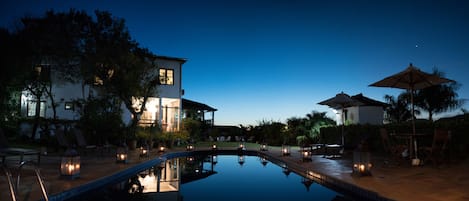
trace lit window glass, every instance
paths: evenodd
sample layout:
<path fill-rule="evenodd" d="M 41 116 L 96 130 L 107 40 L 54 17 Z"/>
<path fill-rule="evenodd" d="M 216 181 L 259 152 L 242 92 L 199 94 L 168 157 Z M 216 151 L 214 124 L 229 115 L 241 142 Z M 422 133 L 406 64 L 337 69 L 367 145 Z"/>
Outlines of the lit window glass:
<path fill-rule="evenodd" d="M 65 102 L 65 110 L 74 110 L 74 106 L 72 102 Z"/>
<path fill-rule="evenodd" d="M 174 83 L 174 71 L 171 69 L 159 69 L 159 76 L 160 84 L 163 85 L 173 85 Z"/>
<path fill-rule="evenodd" d="M 31 117 L 36 115 L 36 111 L 37 101 L 35 100 L 29 100 L 27 104 L 27 116 Z M 40 104 L 40 115 L 41 117 L 45 117 L 45 109 L 46 111 L 45 101 L 41 101 Z"/>
<path fill-rule="evenodd" d="M 167 75 L 166 75 L 167 77 L 166 79 L 167 83 L 165 84 L 171 85 L 175 84 L 173 82 L 173 70 L 167 70 Z"/>

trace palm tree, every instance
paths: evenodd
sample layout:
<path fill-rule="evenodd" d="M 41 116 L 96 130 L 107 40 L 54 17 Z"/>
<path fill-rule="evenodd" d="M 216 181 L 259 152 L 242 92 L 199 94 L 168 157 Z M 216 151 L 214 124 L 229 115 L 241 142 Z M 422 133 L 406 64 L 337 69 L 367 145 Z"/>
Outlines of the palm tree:
<path fill-rule="evenodd" d="M 309 138 L 313 139 L 314 140 L 319 140 L 320 138 L 320 129 L 323 127 L 331 126 L 336 125 L 336 121 L 326 116 L 326 112 L 324 112 L 312 111 L 312 112 L 306 115 L 306 126 L 308 130 Z"/>
<path fill-rule="evenodd" d="M 406 121 L 412 118 L 412 115 L 410 107 L 410 97 L 409 99 L 410 94 L 407 92 L 402 92 L 397 98 L 397 100 L 394 96 L 390 95 L 385 95 L 384 99 L 388 105 L 385 110 L 386 110 L 386 118 L 389 122 L 393 122 L 398 123 Z M 415 111 L 415 115 L 416 114 L 420 113 L 417 111 Z"/>
<path fill-rule="evenodd" d="M 464 101 L 458 98 L 456 91 L 460 86 L 460 84 L 456 82 L 438 85 L 437 85 L 422 89 L 416 91 L 415 98 L 415 106 L 423 110 L 428 112 L 428 119 L 433 122 L 433 115 L 445 112 L 454 110 L 462 106 Z M 439 76 L 444 77 L 444 73 L 435 68 L 432 73 Z"/>

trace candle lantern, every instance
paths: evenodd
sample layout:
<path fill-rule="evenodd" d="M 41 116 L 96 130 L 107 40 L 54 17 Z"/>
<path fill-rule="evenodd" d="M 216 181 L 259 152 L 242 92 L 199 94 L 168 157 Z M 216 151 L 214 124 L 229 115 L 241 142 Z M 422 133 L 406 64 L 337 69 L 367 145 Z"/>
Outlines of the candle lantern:
<path fill-rule="evenodd" d="M 312 156 L 311 148 L 307 146 L 303 146 L 301 149 L 302 159 L 303 162 L 312 161 L 311 155 Z"/>
<path fill-rule="evenodd" d="M 77 151 L 73 149 L 67 149 L 61 159 L 61 164 L 60 168 L 61 176 L 66 178 L 73 179 L 78 178 L 80 175 L 80 157 Z"/>
<path fill-rule="evenodd" d="M 282 149 L 281 149 L 283 157 L 284 156 L 290 156 L 291 150 L 290 146 L 288 145 L 282 145 Z"/>
<path fill-rule="evenodd" d="M 217 150 L 217 146 L 214 142 L 214 144 L 212 144 L 212 150 Z"/>
<path fill-rule="evenodd" d="M 149 146 L 145 144 L 144 146 L 143 144 L 140 148 L 140 157 L 148 157 L 149 155 Z"/>
<path fill-rule="evenodd" d="M 158 152 L 160 153 L 164 153 L 166 150 L 165 146 L 164 145 L 160 145 L 158 148 Z"/>
<path fill-rule="evenodd" d="M 194 149 L 194 145 L 190 144 L 186 146 L 186 150 L 189 151 L 193 151 Z"/>
<path fill-rule="evenodd" d="M 246 150 L 244 142 L 240 142 L 238 146 L 238 151 L 242 151 Z"/>
<path fill-rule="evenodd" d="M 128 151 L 127 147 L 123 146 L 121 146 L 117 148 L 116 153 L 116 162 L 119 163 L 127 163 L 128 155 Z"/>
<path fill-rule="evenodd" d="M 263 151 L 267 151 L 268 149 L 268 147 L 266 143 L 264 143 L 260 145 L 260 150 Z"/>
<path fill-rule="evenodd" d="M 371 171 L 372 165 L 370 161 L 370 152 L 360 151 L 354 151 L 353 154 L 353 174 L 359 176 L 369 176 L 371 175 Z"/>

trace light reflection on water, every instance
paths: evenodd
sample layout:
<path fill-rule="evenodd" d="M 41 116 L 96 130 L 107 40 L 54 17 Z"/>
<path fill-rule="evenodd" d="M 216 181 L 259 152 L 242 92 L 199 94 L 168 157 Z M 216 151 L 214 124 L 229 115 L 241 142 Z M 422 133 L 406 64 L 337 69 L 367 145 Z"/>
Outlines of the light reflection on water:
<path fill-rule="evenodd" d="M 165 162 L 140 173 L 126 180 L 86 195 L 74 198 L 69 200 L 89 201 L 93 200 L 112 201 L 120 200 L 125 201 L 131 200 L 140 201 L 146 200 L 203 201 L 211 200 L 230 201 L 248 200 L 291 201 L 312 200 L 317 201 L 348 200 L 338 193 L 330 189 L 302 177 L 275 164 L 256 156 L 218 155 L 214 156 L 199 156 L 170 159 Z"/>
<path fill-rule="evenodd" d="M 310 183 L 306 181 L 306 185 L 301 182 L 305 179 L 294 173 L 287 175 L 283 174 L 283 169 L 275 164 L 269 162 L 264 166 L 261 158 L 254 156 L 244 156 L 244 163 L 240 166 L 238 156 L 223 155 L 217 157 L 218 162 L 213 168 L 217 173 L 203 179 L 183 184 L 179 190 L 185 201 L 212 200 L 268 200 L 332 200 L 339 194 L 316 183 Z M 211 163 L 204 163 L 204 169 L 210 169 Z M 306 186 L 310 184 L 309 189 Z"/>

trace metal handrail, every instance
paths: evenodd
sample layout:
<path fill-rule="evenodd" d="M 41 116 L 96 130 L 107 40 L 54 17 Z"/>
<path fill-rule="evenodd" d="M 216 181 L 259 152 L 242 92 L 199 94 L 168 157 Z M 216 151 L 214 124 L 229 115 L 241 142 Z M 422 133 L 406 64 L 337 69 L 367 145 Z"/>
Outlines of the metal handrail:
<path fill-rule="evenodd" d="M 41 177 L 39 169 L 36 163 L 32 161 L 22 161 L 19 166 L 18 171 L 18 173 L 16 183 L 16 189 L 19 189 L 20 180 L 22 167 L 27 164 L 29 164 L 29 163 L 34 165 L 34 170 L 39 184 L 45 201 L 48 201 L 48 197 L 47 192 L 45 187 L 44 182 Z"/>
<path fill-rule="evenodd" d="M 4 166 L 2 166 L 2 168 L 7 178 L 8 186 L 9 184 L 9 189 L 12 201 L 16 201 L 17 200 L 14 186 L 13 185 L 12 179 L 12 175 L 10 171 Z"/>

